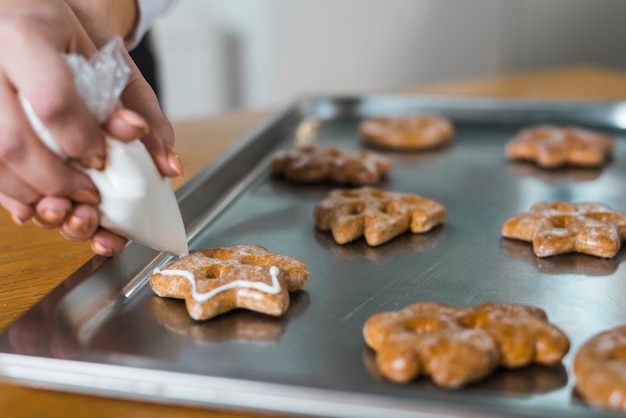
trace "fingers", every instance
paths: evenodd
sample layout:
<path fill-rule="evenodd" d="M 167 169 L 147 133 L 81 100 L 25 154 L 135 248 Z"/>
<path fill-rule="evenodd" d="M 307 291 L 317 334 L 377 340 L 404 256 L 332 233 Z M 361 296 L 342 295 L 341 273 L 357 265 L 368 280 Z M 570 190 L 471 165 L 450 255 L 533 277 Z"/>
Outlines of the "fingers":
<path fill-rule="evenodd" d="M 170 122 L 162 112 L 155 93 L 129 57 L 132 73 L 128 84 L 122 95 L 122 101 L 127 108 L 136 112 L 144 117 L 150 127 L 150 132 L 145 135 L 142 140 L 162 175 L 169 177 L 179 176 L 183 174 L 183 167 L 180 158 L 173 150 L 174 140 L 174 132 Z"/>
<path fill-rule="evenodd" d="M 107 132 L 115 138 L 124 141 L 130 141 L 144 137 L 149 131 L 149 127 L 147 121 L 141 116 L 130 109 L 118 108 L 113 113 L 110 118 L 106 121 L 104 127 Z"/>
<path fill-rule="evenodd" d="M 68 240 L 73 241 L 86 241 L 92 238 L 98 228 L 99 222 L 99 216 L 97 210 L 94 206 L 81 204 L 77 204 L 72 209 L 65 220 L 59 228 L 59 231 L 62 236 Z"/>
<path fill-rule="evenodd" d="M 125 247 L 127 240 L 124 238 L 106 229 L 100 228 L 96 232 L 92 238 L 91 243 L 91 247 L 94 252 L 100 255 L 107 256 L 112 256 L 121 252 Z"/>
<path fill-rule="evenodd" d="M 59 231 L 64 238 L 71 241 L 84 241 L 91 240 L 91 247 L 94 252 L 100 255 L 107 256 L 112 256 L 122 251 L 127 243 L 127 239 L 99 226 L 99 218 L 97 209 L 90 205 L 76 205 L 72 210 L 63 224 L 59 227 Z"/>
<path fill-rule="evenodd" d="M 38 226 L 45 229 L 59 228 L 66 219 L 68 215 L 72 210 L 72 203 L 69 199 L 51 196 L 48 196 L 41 199 L 35 206 L 35 215 L 33 218 L 33 222 Z"/>
<path fill-rule="evenodd" d="M 0 193 L 0 205 L 6 209 L 11 215 L 12 219 L 14 223 L 20 226 L 26 225 L 31 218 L 35 212 L 32 206 L 23 203 L 13 198 L 2 193 Z"/>
<path fill-rule="evenodd" d="M 14 173 L 12 177 L 15 182 L 19 177 L 21 184 L 26 184 L 41 195 L 72 196 L 76 197 L 77 201 L 88 203 L 99 203 L 99 198 L 97 189 L 85 174 L 67 165 L 62 159 L 47 148 L 34 133 L 24 115 L 14 91 L 7 83 L 6 79 L 0 78 L 0 160 L 4 166 Z M 2 192 L 18 197 L 6 189 L 17 187 L 5 181 L 2 185 Z M 35 200 L 21 200 L 26 203 L 33 203 Z"/>
<path fill-rule="evenodd" d="M 37 20 L 32 18 L 14 18 L 0 25 L 0 42 L 4 45 L 0 52 L 0 63 L 7 85 L 13 89 L 13 96 L 18 91 L 26 97 L 32 106 L 34 111 L 59 144 L 62 150 L 70 157 L 86 161 L 95 168 L 102 168 L 105 160 L 105 151 L 103 134 L 76 90 L 72 73 L 61 54 L 65 49 L 61 46 L 69 42 L 69 38 L 74 38 L 74 44 L 81 44 L 81 49 L 95 51 L 95 47 L 84 33 L 77 28 L 73 36 L 60 36 L 60 39 L 50 39 L 45 35 L 50 35 L 49 28 L 45 27 Z"/>

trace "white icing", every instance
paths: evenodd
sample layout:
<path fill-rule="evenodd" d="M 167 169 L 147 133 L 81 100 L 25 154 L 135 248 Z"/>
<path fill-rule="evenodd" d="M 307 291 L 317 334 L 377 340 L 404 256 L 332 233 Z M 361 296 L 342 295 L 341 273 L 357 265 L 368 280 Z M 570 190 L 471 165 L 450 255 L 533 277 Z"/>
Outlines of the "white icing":
<path fill-rule="evenodd" d="M 204 302 L 227 290 L 235 288 L 249 288 L 258 290 L 270 294 L 276 294 L 280 292 L 281 288 L 280 284 L 278 280 L 279 269 L 275 266 L 271 266 L 270 273 L 272 280 L 272 284 L 242 280 L 235 280 L 225 284 L 205 293 L 199 293 L 197 290 L 197 283 L 195 274 L 187 270 L 178 269 L 164 270 L 157 269 L 156 267 L 152 274 L 159 274 L 167 276 L 180 276 L 185 278 L 191 283 L 192 289 L 192 297 L 199 302 Z"/>

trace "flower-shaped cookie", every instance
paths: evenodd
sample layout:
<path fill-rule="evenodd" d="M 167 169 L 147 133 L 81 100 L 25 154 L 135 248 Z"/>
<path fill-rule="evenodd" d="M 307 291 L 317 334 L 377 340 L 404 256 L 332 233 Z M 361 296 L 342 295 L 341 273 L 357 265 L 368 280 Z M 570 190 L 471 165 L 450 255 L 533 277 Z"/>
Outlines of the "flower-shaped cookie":
<path fill-rule="evenodd" d="M 618 212 L 605 205 L 597 203 L 570 203 L 554 201 L 539 202 L 532 206 L 528 212 L 516 215 L 505 221 L 502 227 L 502 236 L 509 238 L 532 242 L 534 253 L 539 257 L 543 257 L 572 252 L 577 252 L 607 258 L 613 257 L 619 249 L 622 241 L 626 238 L 626 215 Z"/>
<path fill-rule="evenodd" d="M 580 128 L 567 126 L 563 127 L 545 125 L 521 130 L 506 146 L 506 156 L 511 159 L 527 160 L 532 161 L 545 168 L 554 168 L 567 165 L 572 165 L 586 167 L 593 167 L 601 165 L 611 156 L 613 149 L 613 140 L 605 135 Z"/>
<path fill-rule="evenodd" d="M 205 320 L 236 308 L 243 308 L 275 316 L 279 316 L 286 311 L 289 304 L 289 293 L 301 289 L 310 276 L 310 272 L 306 264 L 294 258 L 272 253 L 262 247 L 250 244 L 229 247 L 202 249 L 193 252 L 170 263 L 161 269 L 155 269 L 150 279 L 151 288 L 161 297 L 184 299 L 189 315 L 195 320 Z"/>
<path fill-rule="evenodd" d="M 406 383 L 422 376 L 430 376 L 437 385 L 448 388 L 456 388 L 485 378 L 498 367 L 518 368 L 533 363 L 552 365 L 560 362 L 569 349 L 569 340 L 561 330 L 548 322 L 544 311 L 536 307 L 517 304 L 487 303 L 473 308 L 452 306 L 431 302 L 420 302 L 408 306 L 400 311 L 382 312 L 375 314 L 366 321 L 363 332 L 367 345 L 376 351 L 376 364 L 382 375 L 394 383 Z"/>
<path fill-rule="evenodd" d="M 368 245 L 375 246 L 386 242 L 409 229 L 414 233 L 427 232 L 445 220 L 446 216 L 446 211 L 445 207 L 433 200 L 416 195 L 390 192 L 370 187 L 364 187 L 357 189 L 340 189 L 332 190 L 327 197 L 315 205 L 314 218 L 317 226 L 324 231 L 331 231 L 336 242 L 342 244 L 352 241 L 364 235 Z"/>
<path fill-rule="evenodd" d="M 573 368 L 577 381 L 576 386 L 578 390 L 589 403 L 600 407 L 626 411 L 626 326 L 619 326 L 597 334 L 584 343 L 574 358 Z"/>
<path fill-rule="evenodd" d="M 305 145 L 290 150 L 280 151 L 274 155 L 271 164 L 271 169 L 274 174 L 294 182 L 307 183 L 328 181 L 340 184 L 361 185 L 376 184 L 391 170 L 391 162 L 387 157 L 368 151 L 349 151 L 334 147 L 324 147 L 312 145 Z"/>
<path fill-rule="evenodd" d="M 402 150 L 414 150 L 434 148 L 450 142 L 454 134 L 454 127 L 447 118 L 437 115 L 409 115 L 396 117 L 381 117 L 366 119 L 359 126 L 359 132 L 365 142 L 378 147 Z"/>

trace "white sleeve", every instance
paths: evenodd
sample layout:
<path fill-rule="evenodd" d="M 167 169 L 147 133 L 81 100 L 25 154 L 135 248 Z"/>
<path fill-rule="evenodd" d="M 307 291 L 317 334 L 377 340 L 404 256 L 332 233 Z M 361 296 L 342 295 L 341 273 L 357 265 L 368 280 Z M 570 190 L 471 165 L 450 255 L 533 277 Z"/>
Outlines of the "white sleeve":
<path fill-rule="evenodd" d="M 179 0 L 137 0 L 138 14 L 138 20 L 134 32 L 126 38 L 126 44 L 129 50 L 135 47 L 139 42 L 158 17 L 166 13 Z"/>

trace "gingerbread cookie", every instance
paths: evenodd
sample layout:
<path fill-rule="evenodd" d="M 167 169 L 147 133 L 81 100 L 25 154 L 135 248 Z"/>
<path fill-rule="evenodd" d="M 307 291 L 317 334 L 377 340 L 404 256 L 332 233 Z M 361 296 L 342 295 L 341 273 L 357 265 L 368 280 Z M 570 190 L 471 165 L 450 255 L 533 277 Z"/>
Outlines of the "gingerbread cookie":
<path fill-rule="evenodd" d="M 410 115 L 412 116 L 388 117 L 381 117 L 366 119 L 359 126 L 359 133 L 366 143 L 379 147 L 403 150 L 415 150 L 433 148 L 449 143 L 454 135 L 454 129 L 452 123 L 444 117 L 436 115 Z"/>
<path fill-rule="evenodd" d="M 367 345 L 376 351 L 376 364 L 382 375 L 394 383 L 407 383 L 421 376 L 430 376 L 437 385 L 448 388 L 456 388 L 485 378 L 500 366 L 518 368 L 534 363 L 545 365 L 553 365 L 559 363 L 569 349 L 569 340 L 561 330 L 548 322 L 544 311 L 536 307 L 518 304 L 488 303 L 475 307 L 458 307 L 432 302 L 417 302 L 399 311 L 381 312 L 370 317 L 364 325 L 363 334 Z"/>
<path fill-rule="evenodd" d="M 518 214 L 506 220 L 502 227 L 502 236 L 509 238 L 532 242 L 534 253 L 539 257 L 544 257 L 571 252 L 577 252 L 607 258 L 615 256 L 626 236 L 626 215 L 613 210 L 605 205 L 597 203 L 581 203 L 577 204 L 553 201 L 539 202 L 532 206 L 529 212 Z"/>
<path fill-rule="evenodd" d="M 330 191 L 326 198 L 316 204 L 314 211 L 314 217 L 317 227 L 323 231 L 331 231 L 336 242 L 342 244 L 352 241 L 362 236 L 370 246 L 377 246 L 390 240 L 409 229 L 413 233 L 427 232 L 445 220 L 446 216 L 446 211 L 445 207 L 433 200 L 416 195 L 390 192 L 370 187 L 364 187 L 357 189 L 338 189 Z"/>
<path fill-rule="evenodd" d="M 391 162 L 387 157 L 368 151 L 348 151 L 333 147 L 324 147 L 312 145 L 306 145 L 289 150 L 277 152 L 272 158 L 271 169 L 274 174 L 294 182 L 306 183 L 327 181 L 340 184 L 359 185 L 376 184 L 391 170 Z"/>
<path fill-rule="evenodd" d="M 286 311 L 289 304 L 289 293 L 301 289 L 310 276 L 310 272 L 306 264 L 294 258 L 272 253 L 260 246 L 249 244 L 229 247 L 203 249 L 195 251 L 170 263 L 161 269 L 155 269 L 150 279 L 150 284 L 157 296 L 184 299 L 189 315 L 195 320 L 205 320 L 236 308 L 243 308 L 275 316 L 279 316 Z"/>
<path fill-rule="evenodd" d="M 613 150 L 613 140 L 605 135 L 580 128 L 567 126 L 562 127 L 545 125 L 521 130 L 506 146 L 506 156 L 511 159 L 532 161 L 544 168 L 556 168 L 562 166 L 571 165 L 585 167 L 594 167 L 604 164 L 611 155 Z"/>
<path fill-rule="evenodd" d="M 576 385 L 578 391 L 590 404 L 600 407 L 626 411 L 626 326 L 621 326 L 600 333 L 585 342 L 575 356 L 573 364 L 573 370 L 577 380 Z"/>

